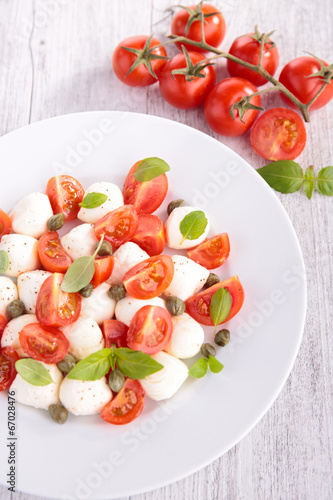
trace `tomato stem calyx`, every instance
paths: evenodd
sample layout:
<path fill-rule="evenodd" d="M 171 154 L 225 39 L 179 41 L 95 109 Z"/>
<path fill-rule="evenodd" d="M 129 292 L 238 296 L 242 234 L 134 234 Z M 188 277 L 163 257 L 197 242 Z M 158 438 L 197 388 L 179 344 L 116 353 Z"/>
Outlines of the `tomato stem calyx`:
<path fill-rule="evenodd" d="M 202 71 L 207 67 L 215 64 L 208 59 L 205 59 L 194 64 L 191 59 L 189 54 L 184 45 L 182 45 L 182 49 L 185 57 L 186 64 L 185 68 L 176 69 L 171 72 L 173 79 L 177 74 L 184 75 L 187 82 L 188 82 L 197 78 L 205 78 L 206 74 Z"/>
<path fill-rule="evenodd" d="M 156 46 L 149 47 L 153 38 L 152 34 L 147 40 L 142 50 L 131 47 L 126 47 L 124 46 L 121 48 L 136 55 L 137 56 L 134 62 L 131 67 L 128 71 L 125 76 L 126 77 L 133 71 L 141 64 L 144 64 L 152 76 L 157 79 L 158 78 L 156 74 L 153 69 L 151 62 L 153 60 L 164 59 L 168 59 L 167 57 L 152 53 L 156 50 Z"/>

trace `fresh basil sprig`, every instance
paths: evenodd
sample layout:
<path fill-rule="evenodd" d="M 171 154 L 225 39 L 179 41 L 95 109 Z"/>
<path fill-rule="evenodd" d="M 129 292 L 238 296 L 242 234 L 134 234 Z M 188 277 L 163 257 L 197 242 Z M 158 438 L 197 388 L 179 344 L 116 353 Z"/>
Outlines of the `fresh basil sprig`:
<path fill-rule="evenodd" d="M 27 358 L 16 361 L 15 365 L 15 369 L 24 380 L 32 385 L 37 386 L 46 386 L 54 382 L 50 374 L 43 364 L 33 359 Z"/>
<path fill-rule="evenodd" d="M 208 370 L 208 365 L 212 373 L 217 373 L 221 372 L 224 367 L 215 357 L 211 356 L 209 356 L 207 360 L 207 358 L 201 358 L 191 367 L 189 371 L 189 375 L 194 378 L 201 378 L 205 376 Z"/>
<path fill-rule="evenodd" d="M 93 193 L 88 193 L 83 199 L 81 203 L 79 203 L 79 206 L 83 208 L 89 209 L 93 209 L 99 207 L 104 203 L 107 201 L 108 197 L 106 194 L 95 192 L 91 192 Z"/>
<path fill-rule="evenodd" d="M 140 183 L 149 181 L 165 173 L 170 170 L 170 166 L 163 160 L 157 157 L 150 157 L 140 161 L 134 173 L 134 177 L 136 181 L 140 182 Z"/>
<path fill-rule="evenodd" d="M 1 250 L 0 253 L 0 274 L 2 274 L 6 272 L 9 266 L 9 260 L 7 252 L 3 250 Z"/>
<path fill-rule="evenodd" d="M 212 297 L 210 307 L 210 315 L 215 327 L 215 332 L 218 325 L 224 321 L 228 316 L 230 312 L 232 304 L 232 298 L 230 292 L 226 288 L 222 287 L 217 290 Z"/>
<path fill-rule="evenodd" d="M 183 237 L 182 244 L 186 239 L 191 240 L 198 239 L 204 232 L 207 226 L 208 221 L 204 212 L 199 210 L 195 210 L 186 215 L 180 223 L 179 229 Z"/>

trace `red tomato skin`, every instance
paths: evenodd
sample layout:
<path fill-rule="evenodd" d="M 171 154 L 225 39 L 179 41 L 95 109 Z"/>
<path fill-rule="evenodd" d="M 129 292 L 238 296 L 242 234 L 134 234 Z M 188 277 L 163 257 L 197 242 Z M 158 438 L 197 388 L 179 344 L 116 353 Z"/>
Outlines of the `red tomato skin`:
<path fill-rule="evenodd" d="M 73 177 L 66 175 L 59 175 L 61 176 L 52 177 L 48 182 L 46 189 L 46 194 L 48 195 L 54 214 L 64 213 L 65 221 L 75 220 L 80 209 L 79 203 L 81 203 L 84 197 L 84 190 L 81 184 Z"/>
<path fill-rule="evenodd" d="M 15 363 L 19 360 L 19 356 L 15 350 L 11 347 L 5 347 L 0 349 L 0 392 L 9 388 L 14 380 L 17 373 L 15 367 Z"/>
<path fill-rule="evenodd" d="M 167 255 L 157 255 L 149 258 L 141 262 L 129 270 L 123 277 L 123 283 L 128 293 L 134 298 L 146 300 L 161 295 L 168 287 L 171 283 L 174 273 L 174 265 L 171 257 Z"/>
<path fill-rule="evenodd" d="M 120 321 L 111 319 L 112 320 L 107 320 L 102 323 L 101 327 L 103 334 L 105 338 L 105 347 L 108 348 L 112 347 L 113 344 L 115 344 L 117 348 L 122 347 L 128 347 L 126 339 L 128 330 L 128 326 Z"/>
<path fill-rule="evenodd" d="M 177 55 L 167 62 L 159 78 L 159 87 L 162 97 L 171 105 L 180 109 L 192 109 L 201 105 L 208 94 L 215 87 L 216 77 L 214 66 L 207 66 L 202 72 L 206 76 L 203 78 L 196 78 L 190 81 L 186 81 L 185 75 L 172 75 L 173 70 L 182 68 L 186 68 L 186 63 L 184 53 Z M 189 52 L 189 55 L 194 65 L 200 61 L 206 59 L 203 55 L 197 52 Z"/>
<path fill-rule="evenodd" d="M 279 81 L 299 99 L 302 103 L 307 104 L 312 99 L 322 86 L 322 78 L 320 77 L 306 78 L 308 76 L 317 72 L 320 70 L 320 64 L 314 57 L 305 56 L 294 59 L 285 65 L 280 74 Z M 333 97 L 333 80 L 328 84 L 327 84 L 324 90 L 309 109 L 312 111 L 324 107 Z M 297 109 L 297 107 L 288 97 L 281 93 L 281 97 L 286 104 L 291 107 Z M 328 66 L 327 62 L 323 61 L 324 66 Z"/>
<path fill-rule="evenodd" d="M 168 180 L 166 174 L 163 174 L 149 181 L 142 183 L 135 180 L 134 174 L 140 162 L 139 160 L 130 170 L 125 180 L 123 191 L 124 203 L 127 204 L 133 205 L 138 214 L 151 214 L 161 205 L 165 198 L 168 190 Z"/>
<path fill-rule="evenodd" d="M 249 36 L 243 36 L 234 40 L 230 48 L 229 53 L 238 58 L 255 65 L 259 64 L 260 43 L 256 40 Z M 231 60 L 227 60 L 227 68 L 231 77 L 240 77 L 248 80 L 258 87 L 263 85 L 268 82 L 265 78 L 252 70 L 245 67 Z M 279 54 L 276 46 L 270 49 L 271 45 L 265 42 L 262 61 L 263 68 L 271 75 L 274 75 L 277 69 L 279 62 Z"/>
<path fill-rule="evenodd" d="M 145 403 L 145 393 L 139 381 L 130 379 L 127 379 L 122 389 L 115 397 L 115 398 L 104 407 L 101 413 L 101 418 L 107 422 L 116 425 L 123 425 L 131 422 L 137 418 L 142 413 Z"/>
<path fill-rule="evenodd" d="M 112 273 L 114 265 L 114 256 L 108 256 L 104 257 L 95 259 L 95 273 L 90 283 L 95 287 L 108 280 Z"/>
<path fill-rule="evenodd" d="M 196 262 L 207 269 L 215 269 L 223 265 L 228 258 L 230 253 L 230 243 L 229 238 L 227 233 L 223 233 L 210 238 L 207 240 L 195 247 L 187 250 L 188 257 L 192 260 Z"/>
<path fill-rule="evenodd" d="M 136 243 L 143 250 L 147 252 L 149 256 L 153 256 L 158 255 L 162 253 L 164 249 L 166 240 L 165 233 L 165 229 L 163 223 L 161 219 L 155 215 L 149 214 L 143 214 L 138 216 L 138 228 L 135 235 L 132 239 L 132 242 Z"/>
<path fill-rule="evenodd" d="M 226 26 L 224 18 L 221 12 L 211 4 L 205 3 L 202 6 L 202 10 L 205 14 L 218 13 L 215 15 L 205 19 L 204 32 L 206 43 L 214 47 L 218 47 L 222 42 L 225 36 Z M 171 33 L 178 36 L 185 36 L 186 25 L 190 14 L 184 9 L 182 9 L 177 12 L 172 21 L 171 28 Z M 201 41 L 201 21 L 193 21 L 188 32 L 187 38 L 197 42 Z M 194 51 L 202 53 L 207 53 L 207 51 L 189 44 L 184 44 L 176 42 L 177 47 L 181 50 L 181 46 L 184 45 L 188 51 Z M 188 7 L 193 10 L 197 5 L 193 5 Z"/>
<path fill-rule="evenodd" d="M 113 70 L 120 81 L 121 80 L 126 85 L 134 87 L 143 87 L 151 85 L 157 82 L 157 79 L 152 76 L 144 64 L 140 64 L 136 69 L 126 76 L 131 67 L 136 60 L 137 56 L 134 54 L 122 48 L 123 47 L 135 48 L 141 50 L 142 50 L 149 36 L 140 35 L 127 38 L 118 44 L 113 54 L 112 61 Z M 166 59 L 151 60 L 152 68 L 158 78 L 166 62 Z M 165 57 L 168 56 L 164 47 L 160 47 L 153 51 L 153 54 Z M 160 42 L 156 38 L 152 38 L 150 45 L 151 48 L 160 44 Z"/>
<path fill-rule="evenodd" d="M 53 327 L 44 327 L 37 323 L 32 323 L 27 325 L 20 331 L 19 336 L 20 343 L 25 353 L 30 357 L 36 360 L 50 364 L 56 364 L 61 361 L 68 352 L 69 348 L 69 342 L 65 335 L 59 330 Z M 52 352 L 48 353 L 49 348 Z M 36 344 L 40 344 L 39 348 Z"/>
<path fill-rule="evenodd" d="M 94 230 L 97 238 L 100 239 L 104 233 L 104 238 L 112 244 L 113 248 L 118 248 L 123 244 L 131 240 L 135 235 L 138 225 L 138 215 L 133 205 L 126 205 L 120 207 L 104 216 L 95 223 Z"/>
<path fill-rule="evenodd" d="M 299 156 L 305 147 L 306 141 L 306 131 L 303 120 L 297 113 L 290 109 L 284 108 L 271 108 L 260 115 L 252 128 L 250 138 L 252 147 L 257 154 L 265 159 L 273 161 L 282 160 L 292 160 Z M 295 126 L 297 131 L 296 141 L 292 148 L 284 148 L 278 140 L 279 134 L 282 139 L 290 140 L 287 138 L 283 137 L 283 129 Z M 293 128 L 290 133 L 294 133 Z M 275 131 L 278 136 L 274 135 Z M 280 134 L 278 129 L 281 129 Z"/>
<path fill-rule="evenodd" d="M 10 217 L 2 210 L 0 208 L 0 241 L 3 236 L 9 234 L 12 228 L 12 225 Z"/>
<path fill-rule="evenodd" d="M 232 299 L 232 304 L 230 312 L 227 318 L 221 324 L 230 320 L 238 313 L 242 306 L 244 301 L 244 290 L 239 280 L 238 276 L 233 276 L 233 277 L 217 284 L 191 297 L 185 301 L 186 307 L 186 312 L 202 325 L 211 326 L 215 326 L 210 316 L 209 310 L 211 299 L 215 292 L 220 288 L 225 287 L 231 295 Z M 198 309 L 201 308 L 201 311 Z"/>
<path fill-rule="evenodd" d="M 43 267 L 48 271 L 54 273 L 54 272 L 65 273 L 72 263 L 72 261 L 65 251 L 62 246 L 59 238 L 59 234 L 55 231 L 50 232 L 46 233 L 39 239 L 38 244 L 38 252 L 39 258 Z"/>
<path fill-rule="evenodd" d="M 141 351 L 147 354 L 155 354 L 164 349 L 170 340 L 173 329 L 173 325 L 171 317 L 167 310 L 158 306 L 152 306 L 148 305 L 142 307 L 133 317 L 127 333 L 127 344 L 132 350 Z"/>
<path fill-rule="evenodd" d="M 242 78 L 231 77 L 224 80 L 217 84 L 213 90 L 208 95 L 204 104 L 204 111 L 205 119 L 210 128 L 220 135 L 227 136 L 240 136 L 250 129 L 259 114 L 259 110 L 247 110 L 243 118 L 244 123 L 241 122 L 237 110 L 234 110 L 235 119 L 234 121 L 229 112 L 232 105 L 241 100 L 242 96 L 250 95 L 257 92 L 257 88 L 250 82 Z M 253 97 L 250 102 L 257 106 L 261 106 L 261 97 L 259 95 Z"/>
<path fill-rule="evenodd" d="M 0 315 L 0 340 L 1 342 L 2 335 L 5 328 L 7 324 L 7 319 L 2 315 Z"/>

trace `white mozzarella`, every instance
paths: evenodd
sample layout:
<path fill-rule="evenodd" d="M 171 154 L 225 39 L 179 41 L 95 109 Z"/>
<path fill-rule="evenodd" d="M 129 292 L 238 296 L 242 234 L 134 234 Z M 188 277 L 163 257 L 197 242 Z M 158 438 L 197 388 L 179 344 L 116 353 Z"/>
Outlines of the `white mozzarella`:
<path fill-rule="evenodd" d="M 9 259 L 9 266 L 5 273 L 8 276 L 17 278 L 19 274 L 38 269 L 40 265 L 37 248 L 38 244 L 38 240 L 30 236 L 15 234 L 10 234 L 2 237 L 0 244 L 0 250 L 6 251 Z"/>
<path fill-rule="evenodd" d="M 113 318 L 115 310 L 116 302 L 108 296 L 110 285 L 105 282 L 95 288 L 89 298 L 82 297 L 82 304 L 80 316 L 85 316 L 94 319 L 99 326 L 102 322 Z"/>
<path fill-rule="evenodd" d="M 183 242 L 183 236 L 180 230 L 180 224 L 184 218 L 184 217 L 194 211 L 202 211 L 201 209 L 194 207 L 188 206 L 183 207 L 178 207 L 173 210 L 167 220 L 165 224 L 166 236 L 167 245 L 173 249 L 184 249 L 191 248 L 199 244 L 205 240 L 208 234 L 210 227 L 209 219 L 206 213 L 205 214 L 208 222 L 204 232 L 199 238 L 190 240 L 191 239 L 185 239 Z"/>
<path fill-rule="evenodd" d="M 204 331 L 201 325 L 192 318 L 186 313 L 181 315 L 172 317 L 173 331 L 171 338 L 165 349 L 166 352 L 178 358 L 185 359 L 190 358 L 199 353 L 201 345 L 204 341 Z"/>
<path fill-rule="evenodd" d="M 209 271 L 204 267 L 198 264 L 192 260 L 184 256 L 178 255 L 174 255 L 172 258 L 174 265 L 174 275 L 171 283 L 164 293 L 167 296 L 176 296 L 184 301 L 199 291 L 205 284 L 209 275 Z"/>
<path fill-rule="evenodd" d="M 48 196 L 38 192 L 34 192 L 24 198 L 14 206 L 10 214 L 9 213 L 12 223 L 12 228 L 15 233 L 26 235 L 36 238 L 38 238 L 48 231 L 47 223 L 49 218 L 53 216 L 52 208 Z"/>
<path fill-rule="evenodd" d="M 24 303 L 25 309 L 27 313 L 35 313 L 37 298 L 39 292 L 41 287 L 44 282 L 51 274 L 50 272 L 42 270 L 36 270 L 24 273 L 23 273 L 18 277 L 17 282 L 18 291 L 20 300 Z"/>
<path fill-rule="evenodd" d="M 93 224 L 82 224 L 74 228 L 60 239 L 62 246 L 73 261 L 78 258 L 82 256 L 90 256 L 94 254 L 96 244 L 98 240 L 95 235 L 94 230 Z"/>
<path fill-rule="evenodd" d="M 164 366 L 163 370 L 158 371 L 142 380 L 140 382 L 147 396 L 156 401 L 159 401 L 170 398 L 177 392 L 188 376 L 188 368 L 182 361 L 171 355 L 162 351 L 151 356 L 157 362 Z"/>
<path fill-rule="evenodd" d="M 115 310 L 116 320 L 120 321 L 129 326 L 135 314 L 143 307 L 149 305 L 162 307 L 162 308 L 166 309 L 165 303 L 163 299 L 156 297 L 146 300 L 142 300 L 133 298 L 129 295 L 126 295 L 123 299 L 117 302 Z"/>
<path fill-rule="evenodd" d="M 6 326 L 3 333 L 1 340 L 1 347 L 9 346 L 15 349 L 20 357 L 29 357 L 23 350 L 20 343 L 19 338 L 19 334 L 24 327 L 29 324 L 34 323 L 38 323 L 37 317 L 33 314 L 25 314 L 11 320 Z"/>
<path fill-rule="evenodd" d="M 18 299 L 18 293 L 16 284 L 9 278 L 4 276 L 0 276 L 0 314 L 8 319 L 9 316 L 7 312 L 7 308 L 8 304 L 14 300 Z"/>
<path fill-rule="evenodd" d="M 93 381 L 85 381 L 70 379 L 66 377 L 61 384 L 60 389 L 60 401 L 67 410 L 75 415 L 92 415 L 100 413 L 106 404 L 108 404 L 112 399 L 112 392 L 108 385 L 105 377 L 99 380 Z"/>
<path fill-rule="evenodd" d="M 45 386 L 35 386 L 27 382 L 18 374 L 10 387 L 10 391 L 15 391 L 15 399 L 20 403 L 37 408 L 47 410 L 50 405 L 59 404 L 59 390 L 62 379 L 62 374 L 56 364 L 49 364 L 41 363 L 48 371 L 53 381 L 53 382 Z"/>
<path fill-rule="evenodd" d="M 85 190 L 85 195 L 92 193 L 99 193 L 107 195 L 108 199 L 104 203 L 98 207 L 91 209 L 81 208 L 78 214 L 78 219 L 84 222 L 89 223 L 94 223 L 104 216 L 108 213 L 118 208 L 123 205 L 123 196 L 121 191 L 118 186 L 112 183 L 108 182 L 97 182 L 88 187 L 86 191 Z"/>
<path fill-rule="evenodd" d="M 114 253 L 114 267 L 111 275 L 107 282 L 113 285 L 116 284 L 122 284 L 122 280 L 125 274 L 133 267 L 144 260 L 148 259 L 149 255 L 136 244 L 132 242 L 127 242 L 118 248 Z"/>
<path fill-rule="evenodd" d="M 105 344 L 102 332 L 95 320 L 88 317 L 80 317 L 76 322 L 68 326 L 60 328 L 69 341 L 69 351 L 76 359 L 80 360 L 103 348 Z"/>

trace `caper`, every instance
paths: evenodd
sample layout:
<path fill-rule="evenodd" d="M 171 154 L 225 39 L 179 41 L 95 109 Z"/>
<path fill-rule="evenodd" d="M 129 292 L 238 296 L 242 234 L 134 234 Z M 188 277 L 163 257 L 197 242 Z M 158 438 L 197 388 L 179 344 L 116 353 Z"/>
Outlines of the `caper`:
<path fill-rule="evenodd" d="M 176 208 L 180 207 L 184 207 L 186 204 L 184 200 L 182 199 L 176 199 L 178 200 L 171 201 L 168 206 L 167 209 L 167 214 L 170 215 L 172 211 Z"/>
<path fill-rule="evenodd" d="M 226 329 L 221 329 L 223 330 L 218 331 L 215 336 L 214 339 L 215 343 L 220 346 L 224 347 L 229 342 L 230 338 L 230 331 Z"/>
<path fill-rule="evenodd" d="M 176 316 L 180 315 L 184 313 L 186 308 L 185 304 L 183 300 L 177 297 L 172 296 L 168 296 L 166 300 L 166 307 L 168 311 L 171 315 Z"/>
<path fill-rule="evenodd" d="M 214 273 L 210 273 L 205 284 L 205 288 L 208 288 L 215 285 L 220 282 L 220 278 L 215 274 Z"/>
<path fill-rule="evenodd" d="M 93 289 L 94 289 L 92 284 L 90 283 L 87 285 L 78 292 L 83 296 L 83 297 L 88 298 L 92 295 Z"/>
<path fill-rule="evenodd" d="M 68 354 L 67 353 L 64 357 L 57 365 L 59 369 L 60 370 L 64 373 L 68 373 L 74 368 L 76 364 L 76 360 L 75 359 L 72 355 Z"/>
<path fill-rule="evenodd" d="M 11 318 L 16 318 L 24 314 L 25 312 L 25 308 L 24 303 L 20 300 L 16 299 L 14 300 L 8 304 L 7 309 L 7 311 Z"/>
<path fill-rule="evenodd" d="M 50 231 L 55 231 L 60 230 L 63 226 L 65 221 L 65 217 L 63 213 L 59 213 L 49 218 L 47 224 Z"/>
<path fill-rule="evenodd" d="M 123 374 L 119 371 L 121 370 L 116 369 L 116 370 L 111 371 L 109 378 L 109 385 L 112 391 L 116 392 L 117 393 L 121 390 L 125 382 L 125 378 Z"/>
<path fill-rule="evenodd" d="M 204 343 L 203 345 L 202 343 L 200 350 L 202 355 L 207 358 L 210 356 L 216 356 L 216 349 L 212 345 L 208 343 Z"/>
<path fill-rule="evenodd" d="M 103 241 L 99 249 L 98 254 L 99 256 L 103 257 L 107 256 L 111 256 L 113 253 L 113 249 L 111 243 L 107 241 Z M 98 242 L 96 245 L 96 251 L 100 243 Z"/>
<path fill-rule="evenodd" d="M 64 424 L 66 421 L 68 417 L 68 411 L 60 404 L 53 404 L 48 407 L 48 411 L 51 417 L 56 423 L 60 424 Z"/>
<path fill-rule="evenodd" d="M 114 285 L 112 286 L 111 286 L 108 292 L 108 296 L 112 299 L 116 301 L 118 301 L 124 298 L 126 294 L 126 288 L 122 285 Z"/>

